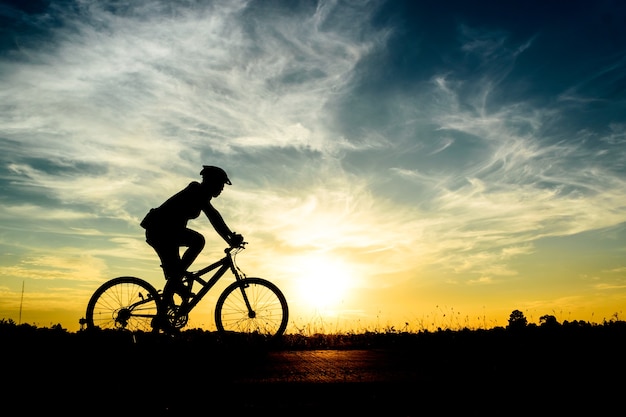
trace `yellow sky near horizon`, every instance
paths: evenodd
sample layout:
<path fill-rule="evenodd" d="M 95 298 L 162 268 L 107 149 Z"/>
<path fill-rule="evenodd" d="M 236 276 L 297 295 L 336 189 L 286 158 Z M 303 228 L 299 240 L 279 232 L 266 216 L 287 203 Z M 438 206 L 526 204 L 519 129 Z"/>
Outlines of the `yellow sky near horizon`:
<path fill-rule="evenodd" d="M 385 248 L 374 254 L 367 250 L 342 256 L 340 251 L 305 250 L 289 254 L 281 248 L 266 250 L 253 242 L 238 258 L 238 264 L 247 275 L 268 278 L 279 286 L 288 298 L 291 319 L 288 331 L 305 333 L 381 331 L 388 329 L 415 331 L 442 328 L 489 328 L 506 325 L 510 312 L 519 308 L 531 322 L 538 323 L 542 315 L 554 315 L 559 322 L 577 320 L 599 323 L 622 316 L 624 301 L 622 289 L 607 287 L 600 276 L 590 275 L 597 269 L 598 256 L 591 253 L 588 260 L 579 252 L 563 258 L 564 263 L 544 259 L 550 253 L 526 254 L 522 263 L 532 262 L 525 273 L 522 268 L 507 279 L 465 280 L 463 275 L 440 267 L 412 265 L 408 270 L 394 270 L 394 259 L 398 259 L 397 249 Z M 59 323 L 70 331 L 79 330 L 78 320 L 83 316 L 90 294 L 108 278 L 102 271 L 102 263 L 88 256 L 78 256 L 73 259 L 43 258 L 26 266 L 19 272 L 2 268 L 2 273 L 22 274 L 23 298 L 19 287 L 12 291 L 3 290 L 1 315 L 5 318 L 45 327 Z M 156 257 L 146 245 L 147 258 L 133 267 L 127 263 L 117 268 L 106 268 L 120 271 L 117 275 L 141 276 L 160 289 L 164 283 Z M 227 275 L 209 294 L 191 315 L 189 328 L 213 329 L 213 310 L 217 296 L 230 279 Z M 220 256 L 220 250 L 204 251 L 192 269 L 197 269 Z M 68 283 L 51 291 L 44 284 L 51 280 L 63 280 Z M 605 276 L 618 275 L 624 270 L 605 270 Z M 385 262 L 393 266 L 386 270 Z"/>

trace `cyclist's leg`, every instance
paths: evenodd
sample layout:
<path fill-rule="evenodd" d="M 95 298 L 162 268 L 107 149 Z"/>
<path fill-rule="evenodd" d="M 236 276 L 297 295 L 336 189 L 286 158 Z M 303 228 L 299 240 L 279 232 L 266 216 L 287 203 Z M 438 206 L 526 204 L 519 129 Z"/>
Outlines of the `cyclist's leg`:
<path fill-rule="evenodd" d="M 159 257 L 165 278 L 167 282 L 163 291 L 164 299 L 168 300 L 171 296 L 180 281 L 182 275 L 181 270 L 181 261 L 179 253 L 179 246 L 177 242 L 176 234 L 157 230 L 146 230 L 146 241 L 155 251 Z"/>
<path fill-rule="evenodd" d="M 180 279 L 195 260 L 205 246 L 205 239 L 202 234 L 190 229 L 186 228 L 174 233 L 154 233 L 147 232 L 147 241 L 155 250 L 160 258 L 166 279 Z M 179 247 L 187 247 L 181 259 L 179 252 Z"/>
<path fill-rule="evenodd" d="M 168 230 L 147 230 L 146 234 L 148 243 L 154 248 L 160 258 L 165 277 L 167 281 L 162 295 L 167 302 L 171 301 L 174 293 L 177 293 L 186 300 L 191 294 L 191 286 L 184 283 L 183 280 L 185 273 L 204 247 L 205 241 L 204 237 L 199 233 L 190 229 L 185 228 L 183 229 L 174 231 Z M 181 259 L 180 254 L 180 247 L 187 247 Z"/>
<path fill-rule="evenodd" d="M 179 246 L 172 241 L 173 240 L 148 240 L 148 242 L 153 248 L 159 257 L 164 274 L 164 277 L 168 280 L 172 278 L 177 278 L 180 274 L 180 264 L 181 262 L 179 254 Z"/>
<path fill-rule="evenodd" d="M 193 230 L 186 228 L 180 232 L 177 239 L 180 246 L 184 246 L 187 247 L 181 258 L 180 266 L 184 274 L 203 249 L 205 245 L 205 239 L 203 235 Z"/>

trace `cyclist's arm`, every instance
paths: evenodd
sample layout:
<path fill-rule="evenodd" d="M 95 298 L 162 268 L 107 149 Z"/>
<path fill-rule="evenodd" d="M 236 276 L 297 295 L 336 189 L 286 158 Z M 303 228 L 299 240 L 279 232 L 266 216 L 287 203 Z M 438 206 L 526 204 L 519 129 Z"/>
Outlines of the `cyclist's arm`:
<path fill-rule="evenodd" d="M 230 244 L 231 239 L 234 233 L 229 229 L 220 213 L 208 202 L 203 209 L 205 214 L 216 231 L 226 242 Z"/>

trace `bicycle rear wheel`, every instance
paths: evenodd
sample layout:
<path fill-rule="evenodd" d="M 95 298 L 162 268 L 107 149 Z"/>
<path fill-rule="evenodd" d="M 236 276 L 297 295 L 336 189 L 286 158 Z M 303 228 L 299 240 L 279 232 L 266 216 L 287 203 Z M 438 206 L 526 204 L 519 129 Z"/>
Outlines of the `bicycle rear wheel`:
<path fill-rule="evenodd" d="M 155 288 L 150 284 L 142 279 L 134 277 L 118 277 L 106 282 L 96 290 L 89 301 L 85 317 L 87 328 L 114 329 L 123 329 L 131 331 L 152 331 L 153 320 L 160 312 L 160 296 Z"/>
<path fill-rule="evenodd" d="M 215 321 L 218 332 L 232 332 L 250 334 L 258 334 L 272 338 L 281 336 L 285 332 L 288 322 L 288 307 L 286 299 L 276 285 L 262 278 L 246 278 L 229 285 L 220 296 L 217 302 L 215 312 Z M 246 297 L 251 308 L 249 310 L 246 304 Z"/>

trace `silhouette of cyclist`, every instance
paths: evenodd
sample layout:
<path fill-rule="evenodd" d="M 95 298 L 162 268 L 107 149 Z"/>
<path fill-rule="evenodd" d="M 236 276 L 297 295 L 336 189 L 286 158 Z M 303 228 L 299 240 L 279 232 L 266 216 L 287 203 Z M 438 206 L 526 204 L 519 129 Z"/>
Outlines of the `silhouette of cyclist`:
<path fill-rule="evenodd" d="M 203 235 L 187 227 L 188 221 L 198 217 L 200 212 L 204 212 L 217 233 L 232 247 L 237 247 L 243 243 L 243 236 L 231 231 L 220 214 L 211 203 L 211 198 L 217 198 L 223 190 L 225 184 L 232 185 L 225 171 L 219 167 L 203 165 L 201 172 L 202 182 L 193 181 L 185 188 L 168 199 L 160 207 L 151 209 L 140 224 L 145 229 L 146 241 L 158 253 L 167 283 L 163 294 L 169 296 L 176 292 L 185 299 L 191 295 L 190 285 L 184 279 L 188 269 L 205 246 L 205 239 Z M 181 246 L 187 248 L 181 258 L 179 250 Z"/>

